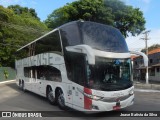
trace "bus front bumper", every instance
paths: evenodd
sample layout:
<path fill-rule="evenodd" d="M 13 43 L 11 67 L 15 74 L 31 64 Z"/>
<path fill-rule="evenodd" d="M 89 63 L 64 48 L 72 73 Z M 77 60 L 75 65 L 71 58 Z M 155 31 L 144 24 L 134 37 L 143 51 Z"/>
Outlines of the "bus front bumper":
<path fill-rule="evenodd" d="M 98 111 L 96 112 L 100 111 L 98 112 L 105 111 L 109 111 L 118 110 L 124 108 L 125 108 L 134 104 L 134 95 L 133 95 L 128 98 L 122 101 L 114 102 L 105 102 L 100 100 L 96 101 L 97 100 L 92 100 L 92 105 L 90 110 L 86 110 L 89 111 Z"/>

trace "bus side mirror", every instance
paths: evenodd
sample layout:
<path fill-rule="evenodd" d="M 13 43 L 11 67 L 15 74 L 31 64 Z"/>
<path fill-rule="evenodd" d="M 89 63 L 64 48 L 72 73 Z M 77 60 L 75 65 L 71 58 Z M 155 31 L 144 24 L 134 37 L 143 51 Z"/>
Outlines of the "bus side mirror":
<path fill-rule="evenodd" d="M 68 46 L 67 45 L 66 50 L 72 52 L 83 53 L 87 55 L 88 63 L 94 65 L 95 63 L 95 56 L 93 50 L 90 46 L 86 45 L 78 45 L 74 46 Z"/>
<path fill-rule="evenodd" d="M 144 66 L 147 67 L 148 65 L 148 59 L 147 54 L 146 56 L 143 52 L 135 51 L 130 51 L 131 54 L 141 55 L 143 58 L 144 62 Z"/>

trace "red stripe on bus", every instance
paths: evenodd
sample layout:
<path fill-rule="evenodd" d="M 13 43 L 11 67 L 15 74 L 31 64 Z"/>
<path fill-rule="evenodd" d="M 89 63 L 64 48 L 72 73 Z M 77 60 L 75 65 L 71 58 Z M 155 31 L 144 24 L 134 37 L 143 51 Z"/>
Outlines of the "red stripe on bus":
<path fill-rule="evenodd" d="M 88 98 L 89 97 L 84 96 L 84 109 L 89 109 L 89 111 L 92 107 L 92 99 Z M 92 94 L 92 90 L 87 88 L 84 88 L 84 92 L 88 94 Z"/>

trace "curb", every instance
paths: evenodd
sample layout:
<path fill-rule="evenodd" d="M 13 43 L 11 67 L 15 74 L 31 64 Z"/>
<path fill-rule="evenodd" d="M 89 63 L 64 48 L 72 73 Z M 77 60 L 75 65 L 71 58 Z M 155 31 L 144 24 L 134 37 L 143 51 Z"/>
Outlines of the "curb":
<path fill-rule="evenodd" d="M 17 81 L 15 80 L 6 80 L 8 81 L 4 81 L 0 82 L 0 84 L 2 84 L 12 82 Z"/>
<path fill-rule="evenodd" d="M 147 89 L 136 89 L 138 88 L 134 89 L 134 91 L 143 92 L 154 92 L 155 93 L 156 92 L 160 93 L 160 90 Z"/>
<path fill-rule="evenodd" d="M 137 83 L 139 84 L 134 84 L 135 88 L 140 89 L 147 89 L 156 90 L 160 90 L 160 85 L 154 84 L 143 84 Z"/>

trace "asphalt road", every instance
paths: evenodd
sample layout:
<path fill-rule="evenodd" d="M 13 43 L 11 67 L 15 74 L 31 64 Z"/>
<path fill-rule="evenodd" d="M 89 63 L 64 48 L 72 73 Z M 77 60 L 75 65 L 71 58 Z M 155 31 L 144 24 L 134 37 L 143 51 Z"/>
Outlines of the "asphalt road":
<path fill-rule="evenodd" d="M 0 111 L 55 111 L 57 112 L 52 112 L 52 114 L 57 114 L 58 117 L 36 118 L 31 118 L 34 120 L 47 120 L 55 119 L 58 120 L 84 120 L 88 119 L 95 120 L 106 120 L 104 119 L 111 120 L 128 120 L 128 119 L 132 120 L 136 119 L 138 118 L 134 117 L 114 117 L 112 116 L 117 116 L 117 113 L 113 112 L 109 112 L 94 114 L 88 115 L 82 114 L 76 114 L 76 111 L 69 109 L 66 111 L 61 110 L 56 106 L 50 105 L 46 99 L 33 93 L 29 92 L 24 92 L 19 89 L 17 85 L 13 82 L 9 83 L 3 84 L 0 84 Z M 136 90 L 135 93 L 135 104 L 132 106 L 119 111 L 119 112 L 132 111 L 158 111 L 160 112 L 160 91 L 144 91 Z M 160 119 L 160 117 L 139 117 L 138 119 L 142 119 L 141 120 L 145 119 L 151 120 L 149 119 L 156 120 Z M 0 118 L 5 120 L 12 119 L 10 118 Z M 21 119 L 19 120 L 23 119 L 21 118 L 11 118 L 17 120 Z M 22 118 L 24 119 L 22 120 L 27 120 L 30 118 Z"/>

